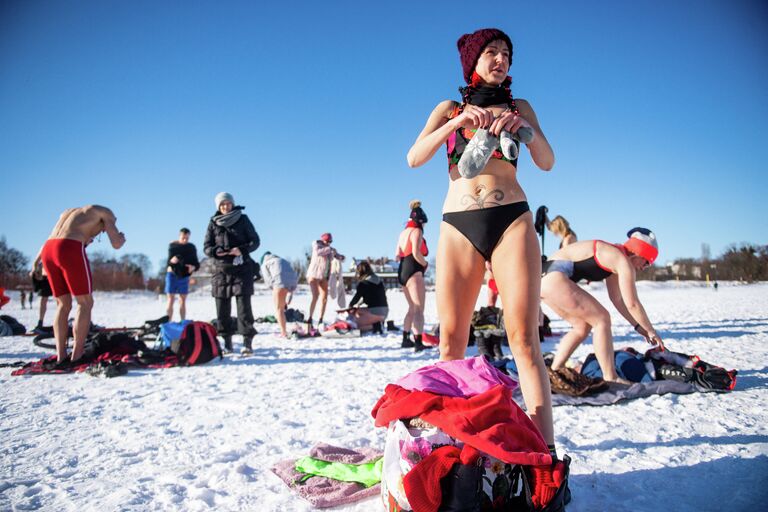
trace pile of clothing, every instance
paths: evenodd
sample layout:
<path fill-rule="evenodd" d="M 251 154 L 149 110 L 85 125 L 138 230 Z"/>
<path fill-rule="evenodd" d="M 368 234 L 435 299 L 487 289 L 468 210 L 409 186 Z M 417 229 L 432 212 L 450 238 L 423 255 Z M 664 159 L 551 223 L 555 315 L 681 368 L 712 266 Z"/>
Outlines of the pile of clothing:
<path fill-rule="evenodd" d="M 511 397 L 518 383 L 495 368 L 482 356 L 470 359 L 440 362 L 420 369 L 387 386 L 372 412 L 376 426 L 387 428 L 381 488 L 383 502 L 387 511 L 435 512 L 439 510 L 532 510 L 552 512 L 563 510 L 570 497 L 567 484 L 570 459 L 566 456 L 562 461 L 553 460 L 539 431 Z"/>

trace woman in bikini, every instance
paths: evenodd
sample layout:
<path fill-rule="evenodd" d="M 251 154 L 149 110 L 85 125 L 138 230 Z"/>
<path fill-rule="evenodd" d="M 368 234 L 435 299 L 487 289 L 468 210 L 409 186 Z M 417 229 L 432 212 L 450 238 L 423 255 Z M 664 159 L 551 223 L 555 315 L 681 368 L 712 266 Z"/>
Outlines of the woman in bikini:
<path fill-rule="evenodd" d="M 405 228 L 399 236 L 396 252 L 396 259 L 399 263 L 398 279 L 408 304 L 408 309 L 404 321 L 401 348 L 414 348 L 417 353 L 427 348 L 422 341 L 424 318 L 425 289 L 424 276 L 428 264 L 425 258 L 428 254 L 428 249 L 423 234 L 423 224 L 427 222 L 427 217 L 421 206 L 421 201 L 415 200 L 410 203 L 411 212 Z M 412 330 L 414 339 L 409 338 Z"/>
<path fill-rule="evenodd" d="M 512 56 L 512 42 L 505 33 L 496 29 L 483 29 L 461 37 L 457 43 L 467 87 L 462 89 L 463 102 L 443 101 L 434 108 L 417 140 L 408 152 L 408 162 L 411 167 L 418 167 L 429 161 L 443 144 L 447 144 L 449 164 L 449 186 L 444 205 L 436 262 L 436 294 L 440 326 L 440 359 L 445 360 L 462 359 L 465 355 L 472 315 L 483 280 L 486 260 L 491 262 L 501 301 L 510 348 L 517 364 L 521 389 L 529 415 L 554 453 L 554 442 L 549 381 L 538 338 L 538 322 L 541 260 L 537 237 L 527 199 L 516 177 L 519 139 L 526 143 L 533 162 L 544 171 L 554 166 L 554 154 L 541 129 L 534 110 L 526 100 L 512 98 L 508 74 Z"/>
<path fill-rule="evenodd" d="M 628 239 L 624 244 L 612 244 L 598 240 L 576 242 L 559 250 L 544 264 L 541 291 L 541 299 L 573 327 L 561 340 L 551 366 L 554 371 L 561 368 L 584 339 L 592 332 L 594 352 L 606 381 L 629 383 L 618 377 L 615 366 L 610 314 L 594 297 L 576 284 L 583 279 L 591 282 L 605 280 L 609 298 L 621 315 L 651 344 L 664 349 L 662 341 L 656 332 L 638 298 L 635 282 L 636 272 L 652 264 L 658 255 L 656 237 L 650 230 L 643 228 L 634 228 L 627 233 Z"/>

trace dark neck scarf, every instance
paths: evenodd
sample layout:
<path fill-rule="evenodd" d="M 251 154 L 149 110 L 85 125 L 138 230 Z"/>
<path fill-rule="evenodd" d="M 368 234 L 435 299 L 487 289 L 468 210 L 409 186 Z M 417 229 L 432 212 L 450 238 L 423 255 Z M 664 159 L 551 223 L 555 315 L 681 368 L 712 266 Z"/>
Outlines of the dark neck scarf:
<path fill-rule="evenodd" d="M 475 80 L 468 86 L 459 88 L 464 103 L 482 107 L 486 107 L 496 105 L 510 105 L 514 110 L 514 101 L 511 94 L 511 78 L 507 77 L 499 86 L 488 86 L 478 84 Z"/>
<path fill-rule="evenodd" d="M 231 210 L 228 214 L 221 214 L 215 215 L 212 219 L 217 226 L 228 228 L 235 224 L 240 218 L 242 214 L 242 209 L 236 209 Z"/>

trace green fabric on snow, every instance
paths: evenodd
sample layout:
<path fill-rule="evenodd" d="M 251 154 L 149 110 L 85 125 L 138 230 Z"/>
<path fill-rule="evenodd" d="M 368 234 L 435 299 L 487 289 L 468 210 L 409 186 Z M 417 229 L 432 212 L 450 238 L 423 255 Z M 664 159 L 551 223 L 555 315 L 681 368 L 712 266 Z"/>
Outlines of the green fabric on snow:
<path fill-rule="evenodd" d="M 373 486 L 381 481 L 383 458 L 380 458 L 374 462 L 355 465 L 336 462 L 330 462 L 324 461 L 310 457 L 304 457 L 297 460 L 295 464 L 296 471 L 309 474 L 309 475 L 325 477 L 340 481 L 360 483 L 367 487 Z"/>

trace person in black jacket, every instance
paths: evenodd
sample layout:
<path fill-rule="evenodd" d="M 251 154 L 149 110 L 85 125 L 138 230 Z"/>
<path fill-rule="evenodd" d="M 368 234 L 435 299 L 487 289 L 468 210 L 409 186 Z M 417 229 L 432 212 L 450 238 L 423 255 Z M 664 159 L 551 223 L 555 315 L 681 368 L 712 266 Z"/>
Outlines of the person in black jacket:
<path fill-rule="evenodd" d="M 190 232 L 189 228 L 181 228 L 178 239 L 170 243 L 168 250 L 168 256 L 165 289 L 168 298 L 167 311 L 169 322 L 173 317 L 173 308 L 176 294 L 179 298 L 180 321 L 186 320 L 186 299 L 189 289 L 189 282 L 191 274 L 200 268 L 195 245 L 189 242 Z"/>
<path fill-rule="evenodd" d="M 382 333 L 382 324 L 386 319 L 389 310 L 383 281 L 378 275 L 374 273 L 368 261 L 361 261 L 356 268 L 356 277 L 358 281 L 356 292 L 350 303 L 350 314 L 357 324 L 361 331 L 372 329 L 375 332 Z M 356 307 L 357 302 L 362 301 L 368 307 Z"/>
<path fill-rule="evenodd" d="M 243 336 L 242 354 L 252 354 L 252 339 L 256 332 L 253 327 L 254 320 L 251 305 L 251 296 L 254 290 L 255 263 L 249 254 L 259 247 L 260 240 L 250 220 L 242 211 L 244 207 L 235 205 L 233 196 L 225 191 L 217 194 L 215 200 L 217 211 L 209 222 L 204 243 L 204 253 L 214 260 L 214 273 L 212 279 L 212 295 L 215 299 L 217 311 L 217 331 L 224 339 L 226 351 L 232 352 L 232 339 L 235 329 L 230 320 L 231 312 L 231 298 L 235 296 L 237 304 L 237 332 Z"/>

